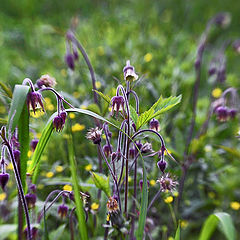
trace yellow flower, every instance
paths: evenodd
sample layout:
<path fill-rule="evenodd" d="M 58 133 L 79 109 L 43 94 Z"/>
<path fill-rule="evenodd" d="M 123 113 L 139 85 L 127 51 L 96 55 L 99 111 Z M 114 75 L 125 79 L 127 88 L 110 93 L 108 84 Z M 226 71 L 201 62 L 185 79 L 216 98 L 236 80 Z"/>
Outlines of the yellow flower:
<path fill-rule="evenodd" d="M 87 106 L 82 104 L 80 107 L 82 109 L 87 109 Z"/>
<path fill-rule="evenodd" d="M 176 191 L 174 191 L 173 194 L 174 197 L 178 197 L 179 195 L 180 194 Z"/>
<path fill-rule="evenodd" d="M 219 98 L 221 96 L 222 92 L 223 91 L 219 88 L 215 88 L 214 90 L 213 88 L 212 95 L 214 98 Z"/>
<path fill-rule="evenodd" d="M 47 97 L 45 98 L 44 99 L 45 103 L 47 104 L 51 104 L 51 99 Z"/>
<path fill-rule="evenodd" d="M 72 189 L 72 186 L 70 185 L 64 185 L 63 188 L 63 190 L 68 191 L 70 191 L 71 193 Z"/>
<path fill-rule="evenodd" d="M 96 87 L 97 89 L 101 88 L 101 82 L 100 81 L 96 81 Z"/>
<path fill-rule="evenodd" d="M 36 136 L 39 140 L 41 136 L 41 133 L 37 133 Z"/>
<path fill-rule="evenodd" d="M 110 221 L 110 215 L 108 214 L 106 218 L 106 221 Z"/>
<path fill-rule="evenodd" d="M 87 171 L 91 171 L 92 170 L 92 166 L 93 165 L 89 164 L 85 166 L 85 170 Z"/>
<path fill-rule="evenodd" d="M 230 207 L 234 210 L 236 210 L 236 211 L 240 209 L 240 203 L 236 201 L 234 201 L 230 203 Z"/>
<path fill-rule="evenodd" d="M 157 183 L 156 182 L 153 178 L 151 181 L 150 179 L 150 185 L 153 186 Z"/>
<path fill-rule="evenodd" d="M 79 92 L 75 91 L 74 93 L 73 91 L 73 95 L 75 98 L 79 98 L 81 94 Z"/>
<path fill-rule="evenodd" d="M 99 206 L 99 204 L 94 202 L 94 203 L 91 204 L 91 209 L 94 210 L 98 210 Z"/>
<path fill-rule="evenodd" d="M 60 172 L 59 173 L 63 171 L 63 167 L 61 166 L 56 166 L 55 168 L 56 172 Z"/>
<path fill-rule="evenodd" d="M 5 192 L 4 192 L 0 194 L 0 201 L 1 201 L 5 200 L 7 196 Z"/>
<path fill-rule="evenodd" d="M 99 55 L 102 56 L 103 56 L 105 52 L 103 46 L 99 46 L 97 50 Z"/>
<path fill-rule="evenodd" d="M 81 130 L 85 129 L 85 125 L 82 125 L 78 123 L 77 123 L 73 125 L 72 128 L 72 132 L 83 131 Z"/>
<path fill-rule="evenodd" d="M 169 239 L 167 240 L 173 240 L 175 239 L 171 236 L 167 238 Z"/>
<path fill-rule="evenodd" d="M 146 62 L 150 62 L 152 60 L 153 56 L 151 53 L 147 53 L 144 57 L 144 61 Z"/>
<path fill-rule="evenodd" d="M 174 197 L 170 196 L 164 199 L 165 203 L 169 203 L 173 202 L 173 198 Z"/>
<path fill-rule="evenodd" d="M 11 162 L 8 166 L 7 164 L 7 170 L 13 170 L 13 166 Z"/>
<path fill-rule="evenodd" d="M 47 172 L 46 175 L 47 178 L 52 178 L 54 174 L 54 173 L 50 171 L 51 172 Z"/>
<path fill-rule="evenodd" d="M 29 150 L 27 155 L 29 159 L 32 155 L 34 153 L 30 150 Z"/>
<path fill-rule="evenodd" d="M 70 120 L 71 119 L 73 119 L 77 116 L 73 113 L 69 113 Z"/>
<path fill-rule="evenodd" d="M 54 105 L 52 104 L 46 104 L 46 109 L 50 111 L 53 111 L 54 109 Z"/>
<path fill-rule="evenodd" d="M 183 229 L 187 227 L 188 225 L 188 221 L 186 220 L 182 220 L 181 219 L 180 224 Z"/>
<path fill-rule="evenodd" d="M 129 175 L 128 180 L 129 183 L 130 181 L 131 183 L 132 179 Z"/>
<path fill-rule="evenodd" d="M 37 110 L 35 113 L 35 115 L 33 111 L 30 111 L 30 116 L 35 117 L 33 118 L 38 118 L 44 115 L 44 112 L 40 110 Z"/>

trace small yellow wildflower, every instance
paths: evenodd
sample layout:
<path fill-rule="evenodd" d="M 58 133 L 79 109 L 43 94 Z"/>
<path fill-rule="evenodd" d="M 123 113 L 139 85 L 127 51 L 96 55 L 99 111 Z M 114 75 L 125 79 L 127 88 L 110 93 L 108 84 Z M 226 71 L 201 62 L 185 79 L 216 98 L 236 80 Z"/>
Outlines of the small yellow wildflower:
<path fill-rule="evenodd" d="M 151 53 L 147 53 L 144 57 L 144 61 L 146 62 L 150 62 L 152 60 L 153 56 Z"/>
<path fill-rule="evenodd" d="M 82 109 L 87 109 L 87 106 L 82 104 L 80 107 Z"/>
<path fill-rule="evenodd" d="M 181 229 L 182 227 L 183 229 L 187 227 L 188 225 L 188 221 L 186 220 L 181 220 L 180 225 L 181 225 Z"/>
<path fill-rule="evenodd" d="M 47 104 L 51 104 L 51 99 L 49 97 L 45 97 L 47 98 L 44 98 L 45 103 Z"/>
<path fill-rule="evenodd" d="M 150 185 L 152 186 L 156 185 L 156 181 L 153 179 L 151 180 L 150 181 Z"/>
<path fill-rule="evenodd" d="M 71 193 L 72 189 L 72 186 L 70 185 L 64 185 L 63 188 L 63 190 L 68 191 L 70 191 Z"/>
<path fill-rule="evenodd" d="M 221 96 L 222 92 L 223 91 L 219 88 L 215 88 L 214 90 L 213 88 L 212 95 L 214 98 L 219 98 Z"/>
<path fill-rule="evenodd" d="M 54 105 L 52 104 L 47 104 L 46 107 L 47 110 L 52 111 L 54 110 Z"/>
<path fill-rule="evenodd" d="M 73 95 L 75 98 L 79 98 L 81 94 L 79 92 L 75 91 L 74 93 L 73 91 Z"/>
<path fill-rule="evenodd" d="M 52 178 L 54 174 L 54 173 L 50 171 L 51 172 L 47 172 L 46 175 L 47 178 Z"/>
<path fill-rule="evenodd" d="M 164 199 L 165 204 L 166 203 L 170 203 L 173 202 L 173 198 L 174 197 L 170 196 Z"/>
<path fill-rule="evenodd" d="M 236 211 L 240 209 L 240 203 L 236 201 L 234 201 L 230 203 L 230 207 L 234 210 L 236 210 Z"/>
<path fill-rule="evenodd" d="M 100 81 L 96 81 L 96 87 L 97 89 L 101 88 L 101 82 Z"/>
<path fill-rule="evenodd" d="M 130 181 L 131 183 L 132 179 L 129 175 L 128 180 L 129 183 Z"/>
<path fill-rule="evenodd" d="M 110 221 L 110 214 L 108 214 L 106 218 L 106 221 Z"/>
<path fill-rule="evenodd" d="M 91 209 L 96 211 L 97 209 L 98 211 L 99 205 L 99 204 L 94 202 L 94 203 L 91 204 Z"/>
<path fill-rule="evenodd" d="M 85 125 L 82 125 L 78 123 L 77 123 L 73 125 L 72 128 L 72 132 L 83 131 L 81 130 L 85 129 Z"/>
<path fill-rule="evenodd" d="M 6 170 L 13 170 L 13 166 L 11 162 L 10 164 L 8 164 L 6 168 L 8 169 Z"/>
<path fill-rule="evenodd" d="M 41 136 L 41 133 L 37 133 L 36 136 L 39 140 Z"/>
<path fill-rule="evenodd" d="M 44 112 L 40 110 L 39 110 L 35 112 L 35 115 L 33 111 L 30 111 L 30 116 L 36 118 L 38 118 L 44 115 Z"/>
<path fill-rule="evenodd" d="M 66 77 L 67 75 L 67 73 L 65 69 L 62 69 L 60 72 L 63 77 Z"/>
<path fill-rule="evenodd" d="M 6 199 L 7 196 L 8 195 L 4 192 L 0 194 L 0 201 L 2 201 Z"/>
<path fill-rule="evenodd" d="M 27 155 L 29 159 L 32 155 L 34 153 L 30 150 L 29 150 Z"/>
<path fill-rule="evenodd" d="M 179 195 L 180 194 L 176 191 L 174 191 L 173 194 L 174 197 L 178 197 Z"/>
<path fill-rule="evenodd" d="M 92 164 L 89 164 L 85 166 L 85 170 L 87 171 L 91 171 L 92 169 Z"/>
<path fill-rule="evenodd" d="M 56 172 L 60 172 L 59 173 L 63 171 L 63 167 L 59 165 L 60 166 L 56 166 L 55 168 Z"/>
<path fill-rule="evenodd" d="M 70 120 L 71 119 L 73 119 L 77 116 L 73 113 L 69 113 Z"/>
<path fill-rule="evenodd" d="M 99 46 L 97 49 L 98 54 L 101 56 L 103 56 L 105 52 L 103 46 Z"/>

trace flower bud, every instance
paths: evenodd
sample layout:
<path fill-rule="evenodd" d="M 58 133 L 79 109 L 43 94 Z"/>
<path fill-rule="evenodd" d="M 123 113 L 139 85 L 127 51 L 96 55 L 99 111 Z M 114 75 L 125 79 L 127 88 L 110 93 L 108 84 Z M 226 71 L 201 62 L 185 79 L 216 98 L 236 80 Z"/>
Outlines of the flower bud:
<path fill-rule="evenodd" d="M 30 144 L 30 146 L 33 152 L 35 150 L 39 140 L 37 139 L 33 139 Z"/>
<path fill-rule="evenodd" d="M 234 49 L 236 52 L 237 53 L 239 54 L 240 52 L 240 39 L 239 39 L 235 41 L 234 41 L 232 45 Z"/>
<path fill-rule="evenodd" d="M 25 195 L 25 196 L 29 210 L 30 209 L 35 207 L 35 205 L 37 198 L 35 194 L 29 193 Z"/>
<path fill-rule="evenodd" d="M 110 146 L 107 144 L 103 146 L 103 150 L 107 158 L 109 157 L 112 151 L 112 147 L 110 144 Z"/>
<path fill-rule="evenodd" d="M 16 149 L 16 150 L 13 151 L 14 157 L 17 164 L 19 163 L 20 159 L 20 151 Z"/>
<path fill-rule="evenodd" d="M 215 111 L 219 121 L 223 122 L 227 120 L 228 116 L 228 108 L 224 106 L 221 106 L 217 108 L 216 111 Z"/>
<path fill-rule="evenodd" d="M 143 181 L 142 178 L 139 182 L 139 185 L 142 192 L 143 185 Z M 150 183 L 148 179 L 147 181 L 147 185 L 149 189 L 149 187 Z"/>
<path fill-rule="evenodd" d="M 72 70 L 74 70 L 75 66 L 74 61 L 74 55 L 70 54 L 72 53 L 67 53 L 65 56 L 65 61 L 68 67 Z"/>
<path fill-rule="evenodd" d="M 157 165 L 159 169 L 160 169 L 163 174 L 167 166 L 167 162 L 165 160 L 161 160 L 159 161 L 158 161 Z"/>
<path fill-rule="evenodd" d="M 111 162 L 118 161 L 120 160 L 122 155 L 121 155 L 120 151 L 116 151 L 118 152 L 112 152 L 111 157 Z"/>
<path fill-rule="evenodd" d="M 0 173 L 0 185 L 3 191 L 5 190 L 5 186 L 6 186 L 9 179 L 9 176 L 11 176 L 7 173 Z"/>
<path fill-rule="evenodd" d="M 59 206 L 58 209 L 58 213 L 59 215 L 62 219 L 67 216 L 68 210 L 68 206 L 67 206 L 64 204 L 63 204 Z"/>
<path fill-rule="evenodd" d="M 59 115 L 58 114 L 55 118 L 54 116 L 53 122 L 53 126 L 56 130 L 58 132 L 62 131 L 62 130 L 64 126 L 64 122 L 63 118 Z"/>
<path fill-rule="evenodd" d="M 127 81 L 134 81 L 138 79 L 138 75 L 135 72 L 135 71 L 134 67 L 130 65 L 130 62 L 129 59 L 126 63 L 126 65 L 123 69 L 124 75 L 124 79 Z"/>
<path fill-rule="evenodd" d="M 231 15 L 229 13 L 223 12 L 224 13 L 220 13 L 217 15 L 216 16 L 214 20 L 214 23 L 219 26 L 223 28 L 225 28 L 230 24 L 231 20 Z"/>
<path fill-rule="evenodd" d="M 102 129 L 100 129 L 97 127 L 95 128 L 91 128 L 87 134 L 86 137 L 87 139 L 92 140 L 93 143 L 95 144 L 99 144 L 101 141 Z"/>
<path fill-rule="evenodd" d="M 32 238 L 33 240 L 37 239 L 38 229 L 37 227 L 31 227 L 31 232 Z M 27 227 L 26 227 L 23 232 L 24 235 L 27 240 L 28 238 L 27 239 L 28 234 L 28 230 Z"/>

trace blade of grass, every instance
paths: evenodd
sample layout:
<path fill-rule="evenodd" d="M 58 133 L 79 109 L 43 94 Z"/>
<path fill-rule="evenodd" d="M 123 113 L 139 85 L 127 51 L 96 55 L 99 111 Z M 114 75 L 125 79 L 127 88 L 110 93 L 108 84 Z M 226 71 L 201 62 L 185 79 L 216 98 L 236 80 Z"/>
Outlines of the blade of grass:
<path fill-rule="evenodd" d="M 76 206 L 76 210 L 78 221 L 79 233 L 82 240 L 86 240 L 88 239 L 87 228 L 85 220 L 85 213 L 83 209 L 83 203 L 81 199 L 79 191 L 79 187 L 78 183 L 79 183 L 77 175 L 77 165 L 75 159 L 73 143 L 72 139 L 72 135 L 70 131 L 70 127 L 68 125 L 68 133 L 69 131 L 68 138 L 68 151 L 70 163 L 70 167 L 72 179 L 72 183 L 74 192 Z"/>

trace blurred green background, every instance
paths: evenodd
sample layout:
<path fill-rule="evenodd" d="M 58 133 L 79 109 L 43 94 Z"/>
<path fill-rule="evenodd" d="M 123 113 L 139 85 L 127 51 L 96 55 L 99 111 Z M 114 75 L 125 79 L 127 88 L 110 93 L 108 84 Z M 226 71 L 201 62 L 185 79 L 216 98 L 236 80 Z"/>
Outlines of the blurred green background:
<path fill-rule="evenodd" d="M 226 39 L 236 39 L 240 37 L 240 2 L 235 0 L 224 1 L 210 0 L 166 0 L 98 1 L 37 0 L 12 0 L 6 1 L 0 0 L 0 80 L 13 89 L 14 84 L 20 84 L 24 78 L 29 77 L 35 82 L 41 75 L 48 74 L 56 78 L 57 84 L 56 89 L 60 91 L 76 106 L 87 106 L 93 103 L 91 81 L 86 64 L 81 57 L 74 72 L 70 71 L 64 62 L 65 48 L 65 33 L 69 28 L 74 17 L 78 18 L 77 36 L 87 52 L 96 73 L 98 89 L 111 97 L 115 94 L 113 89 L 118 83 L 113 77 L 123 80 L 122 69 L 129 58 L 139 75 L 144 75 L 144 79 L 135 90 L 139 93 L 141 105 L 141 111 L 148 109 L 161 95 L 166 96 L 183 94 L 182 103 L 175 110 L 160 119 L 163 136 L 166 138 L 167 145 L 177 159 L 182 162 L 187 131 L 191 118 L 191 97 L 193 85 L 195 79 L 194 64 L 196 52 L 200 37 L 205 28 L 207 21 L 219 12 L 229 12 L 232 18 L 230 26 L 225 29 L 216 28 L 211 31 L 204 59 L 203 70 L 201 78 L 199 101 L 197 107 L 197 120 L 196 130 L 204 122 L 211 94 L 213 83 L 207 73 L 211 60 Z M 239 142 L 235 137 L 238 130 L 238 118 L 233 121 L 219 124 L 212 116 L 209 130 L 197 147 L 196 161 L 193 165 L 187 177 L 184 194 L 184 207 L 181 213 L 182 218 L 186 222 L 183 233 L 186 239 L 197 239 L 201 225 L 208 215 L 217 210 L 226 211 L 233 216 L 236 227 L 240 227 L 239 216 L 240 203 L 240 181 L 238 176 L 240 164 L 239 159 Z M 79 122 L 84 127 L 77 128 L 74 138 L 79 169 L 82 178 L 87 179 L 89 175 L 85 170 L 89 163 L 96 169 L 96 152 L 92 144 L 89 148 L 88 157 L 85 153 L 86 143 L 85 138 L 86 129 L 93 126 L 93 122 L 89 123 L 88 118 L 75 116 L 71 120 L 73 125 Z M 43 172 L 54 172 L 57 165 L 63 165 L 66 170 L 62 175 L 68 175 L 66 150 L 62 138 L 64 131 L 62 135 L 54 134 L 53 138 L 59 142 L 57 147 L 54 140 L 49 144 L 45 162 L 43 166 Z M 225 84 L 217 86 L 223 90 L 230 86 L 239 89 L 240 64 L 240 57 L 230 48 L 226 51 L 227 63 L 226 73 L 227 77 Z M 52 95 L 46 95 L 54 105 L 48 108 L 46 116 L 31 120 L 32 128 L 39 132 L 46 122 L 51 113 L 57 109 Z M 10 100 L 3 98 L 0 107 L 0 116 L 6 118 Z M 164 208 L 161 223 L 168 225 L 169 210 Z M 174 173 L 180 178 L 180 168 L 170 163 Z M 148 175 L 148 179 L 157 179 L 157 169 Z M 153 186 L 150 196 L 157 191 L 157 186 Z M 230 203 L 237 202 L 239 207 L 234 209 Z M 229 147 L 228 151 L 221 149 L 220 144 Z M 42 193 L 42 200 L 49 191 Z M 48 184 L 44 178 L 40 184 Z M 168 236 L 173 236 L 172 232 L 168 232 Z M 221 239 L 220 235 L 213 239 Z M 52 153 L 58 149 L 58 154 Z M 192 189 L 193 183 L 196 188 Z"/>

